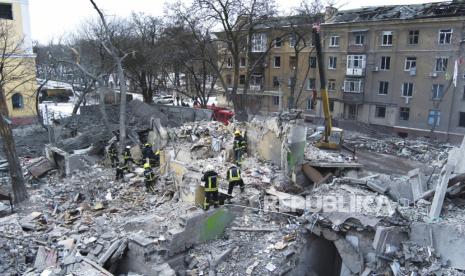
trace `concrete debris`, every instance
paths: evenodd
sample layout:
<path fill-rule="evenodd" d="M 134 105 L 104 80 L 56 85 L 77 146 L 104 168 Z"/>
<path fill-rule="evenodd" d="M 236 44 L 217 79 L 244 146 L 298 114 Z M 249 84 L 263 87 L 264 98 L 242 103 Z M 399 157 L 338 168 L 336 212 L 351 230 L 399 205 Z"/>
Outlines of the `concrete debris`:
<path fill-rule="evenodd" d="M 348 132 L 345 142 L 358 153 L 326 151 L 316 148 L 311 139 L 306 140 L 314 127 L 306 125 L 298 118 L 289 115 L 243 123 L 233 123 L 227 126 L 215 121 L 196 121 L 206 116 L 189 109 L 184 114 L 168 108 L 162 112 L 156 107 L 133 100 L 128 109 L 128 131 L 132 157 L 139 159 L 141 142 L 149 141 L 155 150 L 160 150 L 160 167 L 156 169 L 158 177 L 153 193 L 145 192 L 142 169 L 134 165 L 122 180 L 115 181 L 115 170 L 108 166 L 100 152 L 112 137 L 98 134 L 102 127 L 100 120 L 92 120 L 92 106 L 77 116 L 89 125 L 70 118 L 67 126 L 55 132 L 64 142 L 46 146 L 46 158 L 37 159 L 21 156 L 21 163 L 30 173 L 26 174 L 30 199 L 17 207 L 17 214 L 0 213 L 0 241 L 0 271 L 7 275 L 231 275 L 302 275 L 309 272 L 318 275 L 408 275 L 458 275 L 464 270 L 463 261 L 465 218 L 464 180 L 459 148 L 446 153 L 452 146 L 423 139 L 410 140 L 391 137 L 374 138 Z M 229 196 L 226 172 L 233 162 L 233 133 L 236 128 L 246 133 L 248 148 L 241 166 L 245 189 L 242 193 L 236 188 Z M 204 184 L 199 180 L 209 165 L 219 173 L 219 209 L 201 210 L 204 202 Z M 116 105 L 108 108 L 110 114 L 117 111 Z M 94 137 L 101 142 L 96 143 L 84 137 Z M 77 133 L 72 134 L 68 127 L 75 128 Z"/>

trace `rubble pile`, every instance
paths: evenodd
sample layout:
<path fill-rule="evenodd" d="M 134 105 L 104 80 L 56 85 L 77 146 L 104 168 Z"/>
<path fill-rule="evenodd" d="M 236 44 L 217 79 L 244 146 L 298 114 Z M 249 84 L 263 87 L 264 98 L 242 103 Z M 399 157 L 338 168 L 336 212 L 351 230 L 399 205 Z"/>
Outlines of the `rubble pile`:
<path fill-rule="evenodd" d="M 345 151 L 326 151 L 315 147 L 311 141 L 301 141 L 307 135 L 306 126 L 295 116 L 272 118 L 268 120 L 227 126 L 211 121 L 194 122 L 167 128 L 163 121 L 148 117 L 135 124 L 143 130 L 134 134 L 137 139 L 131 139 L 131 156 L 140 160 L 140 144 L 132 140 L 149 141 L 160 154 L 160 167 L 154 170 L 159 177 L 153 193 L 145 192 L 143 169 L 134 164 L 122 181 L 114 181 L 115 172 L 100 154 L 80 150 L 76 155 L 83 159 L 96 158 L 93 162 L 88 162 L 64 175 L 60 174 L 60 165 L 43 158 L 23 159 L 28 181 L 29 201 L 15 207 L 15 215 L 3 210 L 0 220 L 0 270 L 7 274 L 46 275 L 300 275 L 307 272 L 322 275 L 405 275 L 413 272 L 422 275 L 464 275 L 463 257 L 465 220 L 464 202 L 462 198 L 465 168 L 461 158 L 465 145 L 447 152 L 452 147 L 423 140 L 404 140 L 388 137 L 378 140 L 367 137 L 349 136 L 346 140 L 349 146 L 368 152 L 402 158 L 414 166 L 420 162 L 427 163 L 423 167 L 410 170 L 404 175 L 375 172 L 359 163 L 364 157 Z M 227 169 L 233 164 L 233 134 L 236 129 L 242 130 L 249 146 L 241 165 L 242 177 L 246 187 L 242 194 L 236 186 L 232 195 L 228 195 Z M 204 199 L 203 173 L 210 165 L 219 175 L 219 209 L 202 210 Z M 64 147 L 72 151 L 76 144 L 69 143 Z M 138 114 L 145 114 L 151 110 L 140 109 Z"/>

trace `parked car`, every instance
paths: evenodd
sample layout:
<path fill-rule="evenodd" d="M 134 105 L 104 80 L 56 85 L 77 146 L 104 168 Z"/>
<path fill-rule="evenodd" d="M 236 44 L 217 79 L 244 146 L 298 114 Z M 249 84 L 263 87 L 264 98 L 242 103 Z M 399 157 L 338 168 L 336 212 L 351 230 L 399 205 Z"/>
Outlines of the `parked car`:
<path fill-rule="evenodd" d="M 160 96 L 162 97 L 158 97 L 154 99 L 154 103 L 159 104 L 172 104 L 174 101 L 173 96 Z"/>

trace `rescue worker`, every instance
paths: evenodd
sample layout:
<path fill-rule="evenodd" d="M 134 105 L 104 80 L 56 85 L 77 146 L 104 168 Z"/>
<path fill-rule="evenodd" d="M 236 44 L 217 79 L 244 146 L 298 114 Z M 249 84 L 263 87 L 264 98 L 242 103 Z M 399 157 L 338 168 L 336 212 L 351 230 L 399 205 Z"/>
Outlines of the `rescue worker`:
<path fill-rule="evenodd" d="M 108 154 L 110 159 L 112 168 L 115 168 L 118 162 L 117 155 L 117 151 L 116 144 L 114 143 L 112 143 L 109 148 L 108 150 Z"/>
<path fill-rule="evenodd" d="M 213 204 L 215 208 L 219 208 L 218 187 L 218 174 L 214 171 L 213 166 L 209 165 L 208 165 L 206 169 L 206 171 L 202 177 L 201 180 L 205 182 L 204 197 L 205 195 L 204 204 L 204 210 L 208 210 L 211 204 Z"/>
<path fill-rule="evenodd" d="M 232 194 L 234 187 L 235 186 L 239 185 L 241 193 L 244 192 L 244 188 L 245 186 L 243 181 L 241 177 L 241 172 L 239 168 L 233 165 L 233 166 L 228 169 L 226 177 L 229 183 L 228 192 L 229 195 L 233 195 Z"/>
<path fill-rule="evenodd" d="M 147 162 L 147 158 L 148 159 L 151 166 L 154 167 L 159 167 L 160 161 L 160 151 L 158 150 L 154 153 L 152 149 L 152 145 L 148 143 L 147 142 L 144 146 L 144 149 L 142 150 L 143 160 L 142 164 L 143 163 Z"/>
<path fill-rule="evenodd" d="M 146 190 L 147 192 L 151 192 L 153 193 L 155 192 L 155 188 L 156 176 L 151 167 L 149 163 L 145 163 L 144 166 L 144 179 Z"/>
<path fill-rule="evenodd" d="M 124 178 L 124 174 L 127 170 L 128 172 L 128 165 L 123 162 L 118 162 L 116 165 L 116 180 L 122 179 Z"/>
<path fill-rule="evenodd" d="M 126 146 L 123 152 L 123 163 L 127 166 L 129 166 L 129 162 L 135 163 L 132 157 L 131 158 L 130 146 Z"/>
<path fill-rule="evenodd" d="M 234 134 L 234 141 L 233 148 L 235 156 L 235 161 L 237 165 L 240 165 L 242 161 L 242 154 L 246 151 L 247 143 L 241 134 L 242 133 L 238 130 L 236 130 Z"/>

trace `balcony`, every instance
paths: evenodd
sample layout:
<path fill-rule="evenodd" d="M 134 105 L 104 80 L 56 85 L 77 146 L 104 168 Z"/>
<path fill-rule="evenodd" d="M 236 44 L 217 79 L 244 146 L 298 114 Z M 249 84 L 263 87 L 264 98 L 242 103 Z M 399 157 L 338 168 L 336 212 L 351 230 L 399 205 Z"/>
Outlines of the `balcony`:
<path fill-rule="evenodd" d="M 347 48 L 348 53 L 366 53 L 368 50 L 368 45 L 364 44 L 349 44 Z"/>
<path fill-rule="evenodd" d="M 355 76 L 360 77 L 365 76 L 365 68 L 347 68 L 346 71 L 346 75 L 349 76 Z"/>
<path fill-rule="evenodd" d="M 359 93 L 344 92 L 343 95 L 343 101 L 347 103 L 363 103 L 364 97 L 364 96 L 363 92 Z"/>

